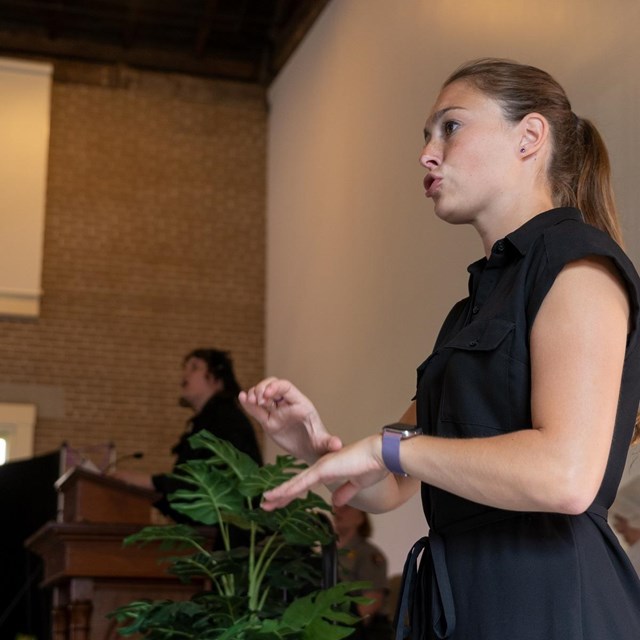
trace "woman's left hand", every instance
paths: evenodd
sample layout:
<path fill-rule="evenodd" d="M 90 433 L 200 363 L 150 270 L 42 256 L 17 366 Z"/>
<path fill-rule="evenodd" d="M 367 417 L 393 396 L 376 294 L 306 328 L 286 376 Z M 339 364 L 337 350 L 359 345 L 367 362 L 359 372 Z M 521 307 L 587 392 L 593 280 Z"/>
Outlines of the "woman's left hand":
<path fill-rule="evenodd" d="M 339 506 L 347 503 L 362 490 L 372 486 L 383 480 L 389 473 L 383 463 L 381 455 L 381 435 L 370 436 L 344 447 L 339 451 L 327 453 L 312 465 L 281 485 L 264 493 L 262 508 L 269 511 L 286 506 L 294 499 L 304 496 L 308 490 L 319 484 L 328 485 L 331 490 L 334 505 Z"/>

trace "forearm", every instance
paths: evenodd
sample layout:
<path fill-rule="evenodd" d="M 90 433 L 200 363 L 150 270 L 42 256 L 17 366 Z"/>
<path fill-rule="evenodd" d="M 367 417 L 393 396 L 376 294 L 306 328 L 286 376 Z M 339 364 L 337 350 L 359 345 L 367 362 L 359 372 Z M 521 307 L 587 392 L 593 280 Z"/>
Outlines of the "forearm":
<path fill-rule="evenodd" d="M 350 505 L 369 513 L 385 513 L 399 507 L 412 497 L 419 488 L 419 481 L 410 477 L 405 478 L 387 473 L 382 480 L 371 486 L 360 489 L 356 495 L 348 501 Z M 327 488 L 333 493 L 340 487 L 342 483 L 326 483 Z"/>
<path fill-rule="evenodd" d="M 414 478 L 475 502 L 507 510 L 582 513 L 592 502 L 604 473 L 604 462 L 591 461 L 587 455 L 582 459 L 577 451 L 572 451 L 574 444 L 549 437 L 540 429 L 527 429 L 493 437 L 469 439 L 455 439 L 421 436 L 401 443 L 400 457 L 403 468 Z"/>

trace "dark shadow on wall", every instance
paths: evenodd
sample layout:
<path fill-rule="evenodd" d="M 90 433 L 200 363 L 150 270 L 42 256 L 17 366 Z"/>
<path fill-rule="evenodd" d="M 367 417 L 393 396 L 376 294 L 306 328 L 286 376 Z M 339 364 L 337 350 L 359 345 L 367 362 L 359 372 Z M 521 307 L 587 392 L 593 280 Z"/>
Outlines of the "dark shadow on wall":
<path fill-rule="evenodd" d="M 51 640 L 51 594 L 49 589 L 43 589 L 39 586 L 43 577 L 43 564 L 40 558 L 24 548 L 24 541 L 48 521 L 56 519 L 57 499 L 54 483 L 59 476 L 60 464 L 60 450 L 29 459 L 7 463 L 0 468 L 0 638 L 12 640 L 19 634 L 34 636 L 39 640 Z"/>

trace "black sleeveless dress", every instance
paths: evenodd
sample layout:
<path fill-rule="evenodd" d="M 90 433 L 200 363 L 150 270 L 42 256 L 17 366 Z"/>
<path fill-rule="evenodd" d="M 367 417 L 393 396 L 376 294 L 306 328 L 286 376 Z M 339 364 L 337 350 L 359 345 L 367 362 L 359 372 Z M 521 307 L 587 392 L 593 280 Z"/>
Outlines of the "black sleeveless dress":
<path fill-rule="evenodd" d="M 564 208 L 542 213 L 494 245 L 491 256 L 470 265 L 469 297 L 456 304 L 444 323 L 431 356 L 418 368 L 417 421 L 426 434 L 455 438 L 486 437 L 531 427 L 529 336 L 536 314 L 559 272 L 567 263 L 588 256 L 607 256 L 617 266 L 628 288 L 632 321 L 627 346 L 617 418 L 605 476 L 593 506 L 579 516 L 505 511 L 474 503 L 428 485 L 422 485 L 423 508 L 431 531 L 415 548 L 405 570 L 412 571 L 417 553 L 424 552 L 412 587 L 405 586 L 411 613 L 402 618 L 410 623 L 398 637 L 462 640 L 638 640 L 640 636 L 640 581 L 605 519 L 620 481 L 640 399 L 640 281 L 634 267 L 616 243 L 605 234 L 586 224 L 577 209 Z"/>

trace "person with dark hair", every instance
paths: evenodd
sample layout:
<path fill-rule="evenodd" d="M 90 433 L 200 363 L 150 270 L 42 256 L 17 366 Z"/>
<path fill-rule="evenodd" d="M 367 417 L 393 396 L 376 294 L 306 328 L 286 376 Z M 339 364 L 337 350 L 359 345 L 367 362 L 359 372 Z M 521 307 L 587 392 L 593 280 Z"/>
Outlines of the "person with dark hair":
<path fill-rule="evenodd" d="M 171 451 L 176 456 L 175 467 L 190 460 L 206 458 L 209 454 L 207 450 L 199 449 L 192 449 L 188 441 L 193 434 L 205 430 L 222 439 L 226 440 L 261 465 L 262 458 L 253 427 L 247 417 L 239 406 L 237 398 L 240 388 L 235 376 L 231 358 L 227 352 L 210 348 L 198 348 L 186 355 L 183 361 L 183 371 L 181 384 L 180 405 L 191 409 L 195 412 L 188 422 L 187 428 Z M 171 516 L 176 522 L 188 521 L 185 515 L 173 511 L 166 497 L 179 488 L 177 481 L 164 473 L 151 476 L 152 486 L 163 495 L 155 505 L 163 514 Z"/>
<path fill-rule="evenodd" d="M 364 590 L 361 595 L 370 601 L 357 604 L 355 612 L 360 618 L 354 634 L 349 637 L 355 640 L 391 640 L 392 635 L 390 623 L 385 605 L 388 593 L 387 559 L 384 553 L 374 544 L 369 539 L 372 534 L 372 526 L 368 513 L 346 504 L 334 508 L 334 526 L 337 536 L 338 562 L 338 581 L 350 582 L 365 581 L 370 583 L 370 588 Z"/>
<path fill-rule="evenodd" d="M 464 640 L 636 640 L 640 632 L 640 581 L 607 520 L 634 432 L 640 398 L 640 278 L 622 248 L 606 148 L 594 124 L 575 114 L 562 87 L 546 71 L 501 59 L 482 59 L 463 65 L 446 80 L 426 121 L 420 163 L 425 171 L 423 186 L 437 217 L 452 224 L 471 224 L 479 234 L 485 256 L 469 266 L 469 292 L 446 317 L 430 356 L 418 367 L 416 397 L 397 424 L 346 446 L 325 428 L 312 402 L 287 380 L 268 378 L 240 395 L 241 402 L 278 444 L 311 466 L 263 496 L 263 509 L 279 509 L 320 482 L 329 486 L 335 507 L 346 503 L 371 512 L 390 511 L 420 491 L 430 535 L 417 542 L 408 556 L 397 618 L 397 638 Z"/>
<path fill-rule="evenodd" d="M 211 453 L 203 449 L 192 449 L 188 441 L 193 434 L 205 430 L 222 439 L 226 440 L 261 465 L 262 457 L 253 427 L 249 419 L 239 406 L 237 397 L 240 390 L 233 368 L 233 364 L 228 352 L 210 348 L 200 348 L 190 352 L 184 357 L 179 404 L 192 410 L 194 414 L 187 423 L 187 427 L 171 451 L 176 457 L 174 468 L 190 460 L 207 458 Z M 189 522 L 185 515 L 173 511 L 166 497 L 181 486 L 175 479 L 166 474 L 158 474 L 150 476 L 132 471 L 115 471 L 115 476 L 125 481 L 155 489 L 163 496 L 154 506 L 177 522 Z"/>

